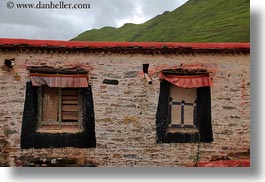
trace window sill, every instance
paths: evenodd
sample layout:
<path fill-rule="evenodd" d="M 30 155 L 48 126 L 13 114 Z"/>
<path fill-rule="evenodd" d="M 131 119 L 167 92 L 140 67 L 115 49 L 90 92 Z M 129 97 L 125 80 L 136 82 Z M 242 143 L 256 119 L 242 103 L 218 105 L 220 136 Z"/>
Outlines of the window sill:
<path fill-rule="evenodd" d="M 167 133 L 179 133 L 190 134 L 199 133 L 199 130 L 196 128 L 178 128 L 170 127 L 167 129 Z"/>
<path fill-rule="evenodd" d="M 162 143 L 195 143 L 200 141 L 199 136 L 200 136 L 199 131 L 197 128 L 177 128 L 169 127 L 166 132 L 162 141 Z"/>
<path fill-rule="evenodd" d="M 66 128 L 58 129 L 53 129 L 41 128 L 36 131 L 38 133 L 42 133 L 55 134 L 59 134 L 57 133 L 62 134 L 64 133 L 69 134 L 69 133 L 72 134 L 83 132 L 81 131 L 83 130 L 76 128 L 77 129 L 71 128 L 64 129 Z"/>

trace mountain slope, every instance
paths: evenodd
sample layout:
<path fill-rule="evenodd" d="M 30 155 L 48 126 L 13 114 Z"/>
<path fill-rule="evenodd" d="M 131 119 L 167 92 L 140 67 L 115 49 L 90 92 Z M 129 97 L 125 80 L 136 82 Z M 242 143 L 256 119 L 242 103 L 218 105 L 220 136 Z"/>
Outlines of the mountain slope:
<path fill-rule="evenodd" d="M 182 6 L 171 12 L 166 12 L 142 24 L 126 24 L 120 28 L 107 27 L 100 29 L 87 31 L 79 35 L 72 40 L 85 41 L 117 41 L 140 42 L 149 42 L 153 41 L 158 42 L 250 42 L 250 0 L 190 0 Z"/>

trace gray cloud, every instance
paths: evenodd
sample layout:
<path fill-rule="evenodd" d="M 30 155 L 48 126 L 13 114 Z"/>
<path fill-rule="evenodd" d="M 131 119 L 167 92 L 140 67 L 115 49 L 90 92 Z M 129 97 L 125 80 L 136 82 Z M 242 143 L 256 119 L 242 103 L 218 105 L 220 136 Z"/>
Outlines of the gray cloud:
<path fill-rule="evenodd" d="M 19 38 L 42 39 L 69 40 L 82 32 L 87 30 L 96 28 L 96 29 L 108 26 L 118 27 L 126 23 L 141 23 L 165 11 L 171 11 L 188 0 L 167 0 L 166 2 L 161 0 L 66 0 L 65 3 L 89 3 L 92 8 L 79 10 L 71 9 L 62 10 L 26 9 L 16 9 L 18 8 L 8 9 L 6 5 L 10 0 L 1 0 L 0 5 L 0 37 Z M 40 1 L 34 0 L 27 0 L 23 1 L 17 0 L 11 0 L 15 3 L 37 3 Z M 43 3 L 49 3 L 51 0 L 39 0 Z M 61 0 L 52 0 L 55 4 Z"/>

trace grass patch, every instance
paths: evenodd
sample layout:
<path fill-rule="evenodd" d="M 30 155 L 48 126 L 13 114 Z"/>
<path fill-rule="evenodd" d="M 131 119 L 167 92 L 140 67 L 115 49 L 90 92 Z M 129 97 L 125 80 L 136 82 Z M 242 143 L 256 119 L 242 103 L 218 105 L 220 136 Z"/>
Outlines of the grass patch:
<path fill-rule="evenodd" d="M 229 0 L 231 1 L 223 0 L 190 0 L 182 6 L 171 12 L 159 15 L 148 21 L 142 24 L 125 24 L 122 28 L 105 27 L 101 29 L 87 31 L 79 35 L 72 40 L 83 41 L 116 41 L 139 42 L 149 42 L 153 41 L 160 42 L 250 42 L 250 0 Z"/>

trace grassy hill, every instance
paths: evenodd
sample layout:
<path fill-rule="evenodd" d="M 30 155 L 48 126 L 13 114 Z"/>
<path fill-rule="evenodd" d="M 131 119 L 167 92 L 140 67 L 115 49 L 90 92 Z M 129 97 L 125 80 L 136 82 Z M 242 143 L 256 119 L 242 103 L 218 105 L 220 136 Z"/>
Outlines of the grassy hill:
<path fill-rule="evenodd" d="M 140 42 L 149 42 L 153 41 L 158 42 L 250 42 L 250 0 L 190 0 L 172 12 L 166 12 L 161 15 L 159 15 L 148 21 L 142 24 L 132 24 L 130 23 L 126 24 L 120 28 L 106 27 L 99 29 L 95 29 L 84 32 L 71 40 L 86 41 L 117 41 Z"/>

